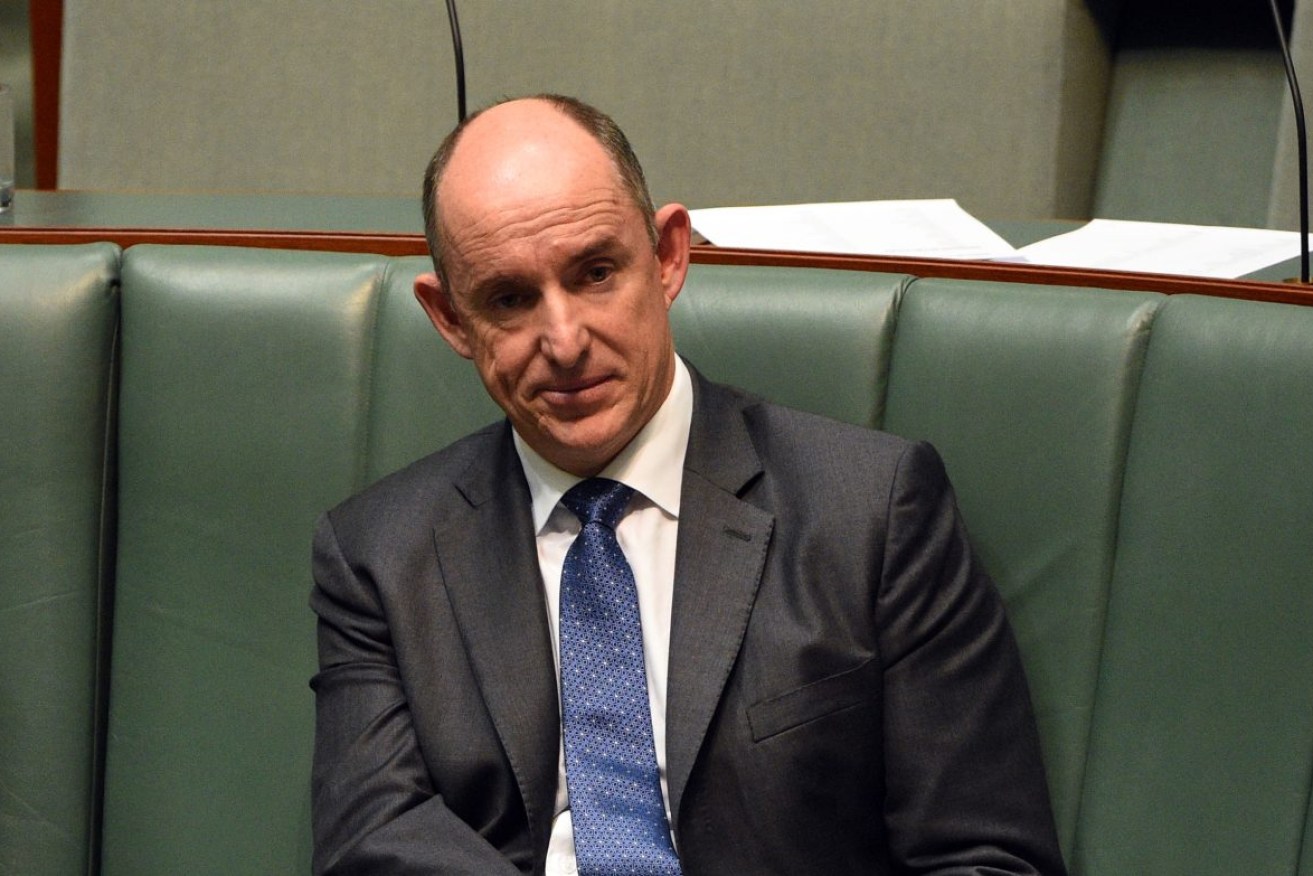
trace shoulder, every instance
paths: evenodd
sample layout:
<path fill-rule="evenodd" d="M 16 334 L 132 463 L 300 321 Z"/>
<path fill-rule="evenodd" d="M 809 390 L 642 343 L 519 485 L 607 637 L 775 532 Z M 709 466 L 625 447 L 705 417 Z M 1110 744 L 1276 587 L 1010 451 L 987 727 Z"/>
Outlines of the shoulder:
<path fill-rule="evenodd" d="M 949 488 L 942 461 L 932 445 L 868 427 L 837 421 L 820 415 L 780 405 L 727 386 L 704 381 L 701 388 L 708 435 L 740 429 L 748 436 L 760 473 L 760 481 L 748 492 L 771 495 L 773 505 L 812 512 L 822 509 L 851 509 L 860 505 L 881 516 L 895 493 L 907 491 L 937 493 Z"/>
<path fill-rule="evenodd" d="M 744 411 L 756 441 L 764 472 L 789 496 L 807 496 L 809 501 L 836 508 L 867 506 L 874 512 L 882 513 L 895 495 L 907 491 L 937 493 L 948 483 L 940 456 L 930 444 L 911 440 L 882 431 L 830 420 L 813 414 L 764 403 Z"/>
<path fill-rule="evenodd" d="M 769 468 L 772 463 L 800 463 L 813 470 L 824 471 L 837 466 L 847 471 L 856 465 L 884 468 L 895 466 L 905 454 L 938 456 L 930 446 L 870 427 L 835 420 L 821 415 L 778 404 L 733 387 L 706 381 L 701 387 L 707 416 L 724 422 L 726 418 L 742 421 L 765 467 Z"/>
<path fill-rule="evenodd" d="M 378 480 L 334 507 L 325 515 L 339 535 L 354 532 L 363 532 L 396 526 L 401 521 L 422 519 L 431 521 L 450 503 L 462 500 L 461 486 L 496 464 L 499 454 L 505 453 L 511 444 L 506 421 L 499 421 L 483 428 Z"/>

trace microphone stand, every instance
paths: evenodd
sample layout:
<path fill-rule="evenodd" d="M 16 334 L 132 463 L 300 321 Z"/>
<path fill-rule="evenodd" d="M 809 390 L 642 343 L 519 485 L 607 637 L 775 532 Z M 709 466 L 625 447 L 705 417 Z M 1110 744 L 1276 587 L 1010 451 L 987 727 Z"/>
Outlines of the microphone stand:
<path fill-rule="evenodd" d="M 1300 222 L 1300 282 L 1307 286 L 1310 282 L 1309 237 L 1309 197 L 1307 139 L 1303 102 L 1280 14 L 1276 0 L 1269 0 L 1286 70 L 1286 74 L 1294 106 L 1297 142 L 1299 179 L 1298 185 Z"/>
<path fill-rule="evenodd" d="M 446 0 L 446 5 L 449 21 L 454 53 L 456 72 L 458 115 L 458 121 L 462 122 L 467 118 L 466 99 L 465 68 L 462 42 L 455 0 Z"/>

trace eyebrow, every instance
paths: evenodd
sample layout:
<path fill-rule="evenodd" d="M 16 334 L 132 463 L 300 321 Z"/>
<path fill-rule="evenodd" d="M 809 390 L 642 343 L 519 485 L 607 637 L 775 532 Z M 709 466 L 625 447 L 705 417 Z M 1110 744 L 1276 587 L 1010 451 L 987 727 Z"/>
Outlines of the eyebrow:
<path fill-rule="evenodd" d="M 569 256 L 568 264 L 573 267 L 603 256 L 612 256 L 624 250 L 622 238 L 618 235 L 607 232 L 596 239 L 586 244 L 578 251 Z M 525 277 L 517 274 L 497 274 L 472 284 L 469 291 L 470 301 L 485 300 L 492 295 L 503 290 L 514 290 L 527 285 Z M 628 260 L 616 258 L 618 263 Z"/>
<path fill-rule="evenodd" d="M 471 304 L 476 304 L 486 301 L 495 295 L 503 291 L 518 291 L 532 285 L 522 276 L 515 274 L 498 274 L 473 284 L 470 288 L 468 298 Z"/>
<path fill-rule="evenodd" d="M 616 235 L 606 234 L 605 236 L 587 245 L 570 259 L 575 264 L 588 261 L 604 255 L 610 255 L 618 249 L 623 249 L 622 242 Z"/>

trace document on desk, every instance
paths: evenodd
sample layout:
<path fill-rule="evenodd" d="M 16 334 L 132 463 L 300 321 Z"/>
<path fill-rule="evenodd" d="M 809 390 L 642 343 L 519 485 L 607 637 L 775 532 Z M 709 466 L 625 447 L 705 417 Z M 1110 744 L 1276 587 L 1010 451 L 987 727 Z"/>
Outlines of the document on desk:
<path fill-rule="evenodd" d="M 1035 264 L 1185 275 L 1227 279 L 1235 279 L 1300 255 L 1300 235 L 1296 232 L 1262 229 L 1188 225 L 1118 220 L 1096 219 L 1076 230 L 1023 247 L 1017 251 L 1022 261 Z"/>
<path fill-rule="evenodd" d="M 715 245 L 729 247 L 890 256 L 961 259 L 1014 258 L 1016 250 L 996 233 L 960 207 L 954 199 L 930 199 L 828 203 L 699 209 L 690 211 L 694 228 Z"/>

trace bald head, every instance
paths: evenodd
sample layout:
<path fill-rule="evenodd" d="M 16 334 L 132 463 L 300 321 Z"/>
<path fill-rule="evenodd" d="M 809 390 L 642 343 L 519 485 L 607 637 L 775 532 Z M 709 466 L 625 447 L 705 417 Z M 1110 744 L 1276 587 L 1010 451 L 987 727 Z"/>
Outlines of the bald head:
<path fill-rule="evenodd" d="M 504 102 L 472 118 L 443 143 L 426 179 L 426 203 L 437 274 L 419 274 L 414 293 L 438 332 L 457 354 L 472 361 L 487 391 L 528 446 L 554 466 L 582 477 L 600 472 L 654 415 L 670 391 L 676 370 L 669 310 L 683 286 L 688 266 L 690 221 L 686 208 L 672 203 L 653 213 L 631 150 L 613 123 L 585 106 L 562 98 L 534 98 Z M 579 122 L 579 112 L 596 125 Z"/>
<path fill-rule="evenodd" d="M 429 163 L 423 185 L 423 208 L 427 241 L 438 275 L 447 287 L 448 227 L 453 218 L 446 213 L 444 182 L 453 172 L 473 182 L 475 173 L 486 174 L 478 184 L 487 184 L 490 198 L 498 183 L 522 182 L 517 176 L 537 162 L 539 167 L 551 168 L 569 160 L 603 160 L 610 163 L 618 182 L 643 217 L 649 239 L 655 248 L 657 241 L 655 213 L 640 164 L 623 132 L 609 116 L 575 98 L 546 94 L 502 101 L 470 116 L 447 135 Z"/>

